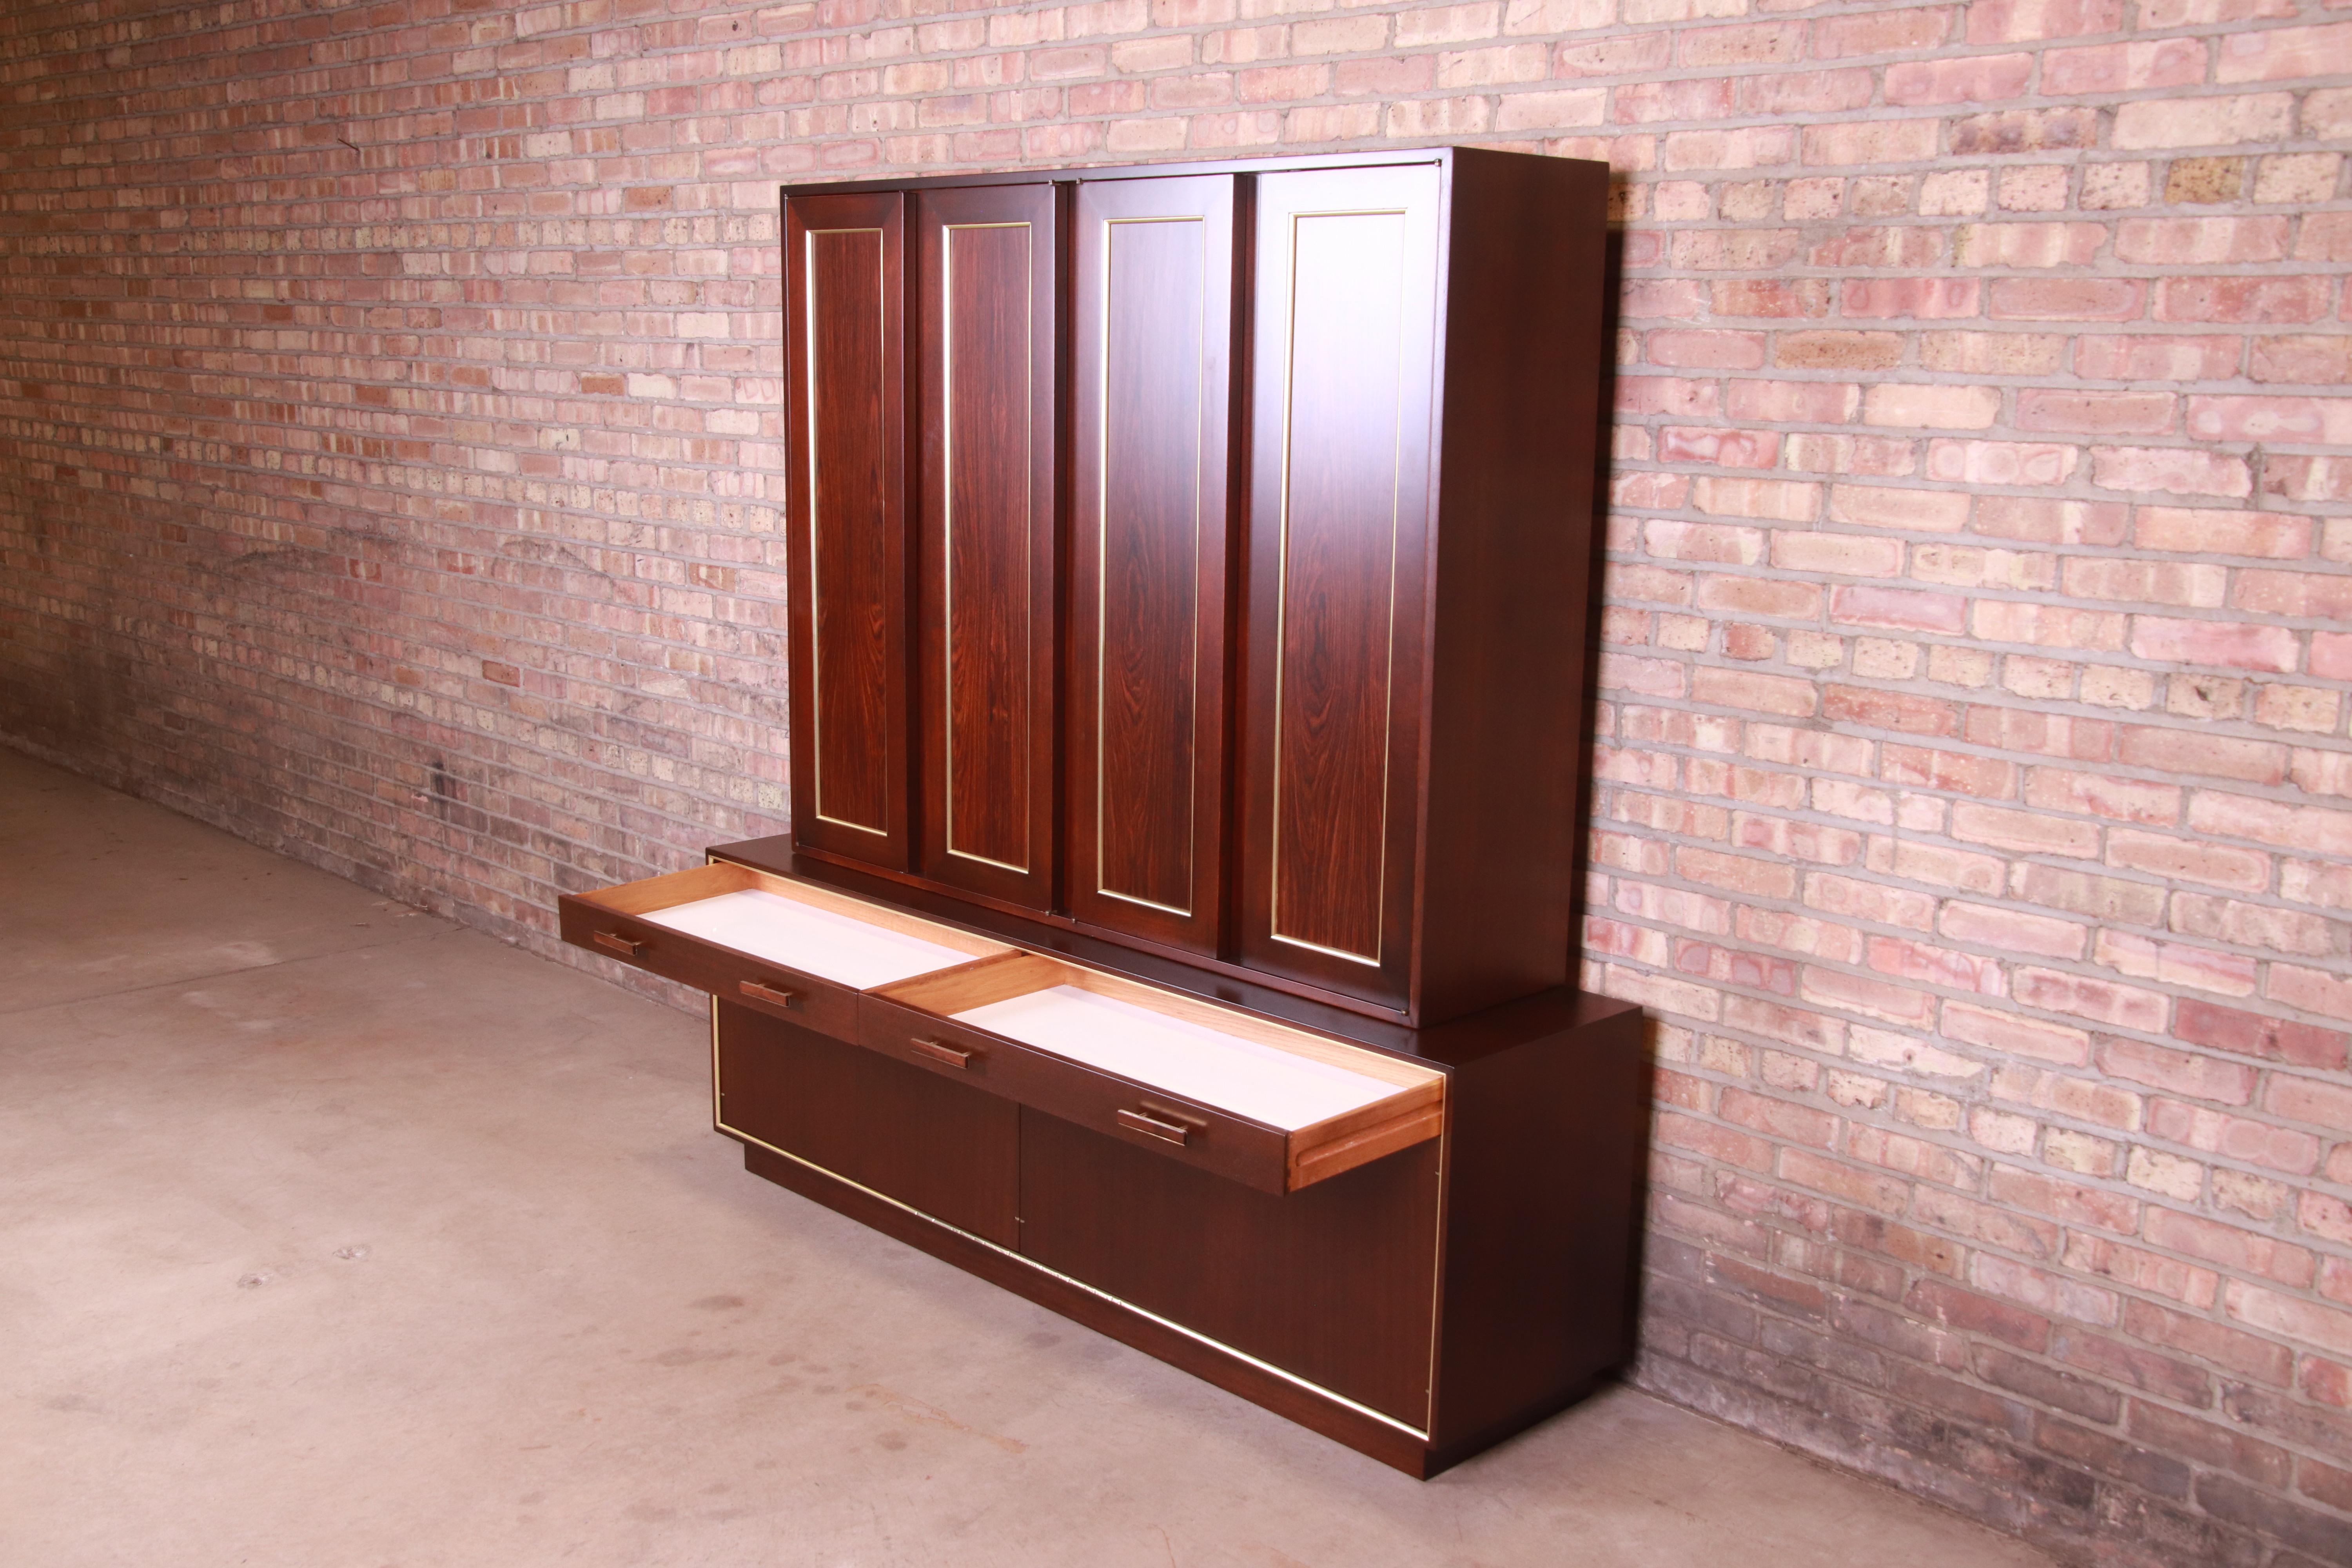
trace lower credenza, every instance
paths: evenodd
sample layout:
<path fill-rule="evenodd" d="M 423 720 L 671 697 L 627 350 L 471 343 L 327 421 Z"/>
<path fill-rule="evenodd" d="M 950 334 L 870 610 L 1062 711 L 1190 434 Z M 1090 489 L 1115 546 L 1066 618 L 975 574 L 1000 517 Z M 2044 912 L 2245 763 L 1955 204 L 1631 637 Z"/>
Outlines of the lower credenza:
<path fill-rule="evenodd" d="M 1410 1030 L 803 859 L 761 841 L 715 851 L 709 867 L 562 900 L 565 939 L 711 992 L 715 1125 L 744 1144 L 748 1170 L 1416 1476 L 1433 1475 L 1571 1403 L 1631 1355 L 1637 1215 L 1649 1105 L 1638 1008 L 1559 989 L 1431 1029 Z M 1082 1026 L 1137 1032 L 1108 1056 L 1064 1033 L 1049 1049 L 1024 1018 L 1078 1007 Z"/>

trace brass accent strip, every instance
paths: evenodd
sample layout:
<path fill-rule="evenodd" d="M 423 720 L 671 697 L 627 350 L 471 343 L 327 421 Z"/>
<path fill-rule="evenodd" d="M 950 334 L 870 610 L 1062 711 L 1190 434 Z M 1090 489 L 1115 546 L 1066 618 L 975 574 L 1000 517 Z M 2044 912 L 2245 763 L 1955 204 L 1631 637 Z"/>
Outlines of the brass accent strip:
<path fill-rule="evenodd" d="M 1425 1444 L 1430 1440 L 1430 1433 L 1362 1404 L 1053 1268 L 1002 1246 L 952 1226 L 903 1202 L 730 1126 L 717 1118 L 717 1005 L 713 1006 L 714 1130 L 762 1149 L 953 1234 L 1007 1258 L 1129 1311 L 1336 1405 L 1379 1422 Z M 1433 1347 L 1436 1326 L 1433 1316 L 1430 1334 Z"/>
<path fill-rule="evenodd" d="M 1106 817 L 1103 777 L 1104 649 L 1108 622 L 1107 595 L 1109 513 L 1108 492 L 1111 449 L 1108 437 L 1112 244 L 1108 232 L 1125 225 L 1180 223 L 1196 225 L 1202 279 L 1199 321 L 1204 331 L 1207 310 L 1207 214 L 1106 219 L 1102 254 L 1100 342 L 1101 362 L 1098 382 L 1097 552 L 1097 556 L 1095 773 L 1096 777 L 1095 833 L 1097 894 L 1189 920 L 1194 911 L 1108 889 L 1105 883 L 1103 858 Z M 1206 376 L 1202 377 L 1196 393 L 1195 452 L 1192 468 L 1192 577 L 1191 683 L 1195 717 L 1195 734 L 1187 738 L 1187 826 L 1186 887 L 1194 887 L 1197 868 L 1199 657 L 1198 572 L 1201 531 L 1200 437 L 1206 422 Z M 1196 331 L 1192 355 L 1196 368 L 1202 357 L 1201 331 Z"/>
<path fill-rule="evenodd" d="M 887 829 L 828 815 L 824 808 L 823 754 L 822 643 L 818 561 L 818 489 L 816 300 L 818 274 L 815 240 L 821 235 L 876 235 L 877 300 L 881 311 L 876 322 L 880 342 L 877 364 L 887 365 L 886 319 L 889 304 L 886 268 L 887 246 L 878 238 L 887 232 L 879 226 L 804 230 L 806 390 L 808 459 L 808 520 L 811 571 L 808 586 L 811 640 L 810 755 L 814 816 L 820 821 L 887 838 Z"/>
<path fill-rule="evenodd" d="M 1034 626 L 1031 624 L 1034 499 L 1031 489 L 1034 469 L 1034 321 L 1029 317 L 1034 298 L 1035 259 L 1028 220 L 941 225 L 940 312 L 941 482 L 941 613 L 943 709 L 943 852 L 948 858 L 971 860 L 1026 876 L 1031 868 L 955 847 L 954 601 L 952 578 L 954 502 L 953 311 L 954 234 L 967 230 L 1013 228 L 1024 230 L 1025 292 L 1023 297 L 1024 319 L 1030 329 L 1023 334 L 1024 379 L 1024 426 L 1026 440 L 1023 468 L 1024 649 L 1034 653 Z M 1026 850 L 1033 780 L 1028 779 L 1025 763 L 1032 751 L 1026 728 L 1034 722 L 1033 689 L 1024 703 L 1023 827 Z"/>
<path fill-rule="evenodd" d="M 1393 672 L 1397 528 L 1402 462 L 1394 462 L 1389 525 L 1391 546 L 1381 762 L 1381 806 L 1375 907 L 1377 923 L 1375 951 L 1369 956 L 1284 935 L 1279 930 L 1283 698 L 1289 542 L 1299 230 L 1303 219 L 1352 216 L 1393 216 L 1401 220 L 1400 257 L 1411 237 L 1411 211 L 1406 208 L 1292 211 L 1284 332 L 1284 370 L 1275 653 L 1269 872 L 1268 934 L 1272 940 L 1369 966 L 1380 967 L 1386 924 L 1380 912 L 1384 903 L 1391 762 L 1390 729 L 1393 712 Z M 1403 278 L 1401 268 L 1397 308 L 1400 316 L 1398 387 L 1402 386 L 1404 334 L 1402 328 Z M 1403 405 L 1400 390 L 1392 457 L 1401 453 Z"/>

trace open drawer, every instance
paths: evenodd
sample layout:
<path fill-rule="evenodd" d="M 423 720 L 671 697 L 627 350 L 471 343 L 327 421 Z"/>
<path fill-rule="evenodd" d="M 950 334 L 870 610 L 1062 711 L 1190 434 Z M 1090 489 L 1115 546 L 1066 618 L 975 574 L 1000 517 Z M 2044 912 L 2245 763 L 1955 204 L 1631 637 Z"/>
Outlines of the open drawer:
<path fill-rule="evenodd" d="M 1011 948 L 868 903 L 729 863 L 719 863 L 558 900 L 562 940 L 845 1040 L 856 1039 L 859 993 L 871 987 L 1015 953 Z"/>
<path fill-rule="evenodd" d="M 860 1002 L 859 1042 L 1083 1126 L 1091 1127 L 1272 1194 L 1293 1192 L 1439 1134 L 1443 1123 L 1444 1076 L 1433 1069 L 1043 956 L 1023 953 L 874 988 Z"/>

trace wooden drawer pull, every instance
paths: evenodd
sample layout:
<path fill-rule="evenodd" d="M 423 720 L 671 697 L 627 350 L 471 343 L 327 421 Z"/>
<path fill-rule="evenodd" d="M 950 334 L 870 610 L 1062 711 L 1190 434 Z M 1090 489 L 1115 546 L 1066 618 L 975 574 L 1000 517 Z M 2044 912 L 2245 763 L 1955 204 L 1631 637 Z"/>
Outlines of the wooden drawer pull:
<path fill-rule="evenodd" d="M 1183 1123 L 1160 1118 L 1143 1111 L 1122 1109 L 1116 1111 L 1116 1120 L 1120 1126 L 1136 1132 L 1180 1145 L 1187 1144 L 1192 1129 Z"/>
<path fill-rule="evenodd" d="M 935 1040 L 926 1039 L 910 1040 L 910 1047 L 917 1053 L 940 1063 L 961 1069 L 968 1068 L 972 1054 L 971 1050 L 953 1047 Z"/>
<path fill-rule="evenodd" d="M 781 1006 L 792 1006 L 799 1001 L 799 993 L 753 981 L 747 980 L 738 983 L 740 994 Z"/>
<path fill-rule="evenodd" d="M 593 933 L 592 940 L 595 944 L 621 957 L 633 959 L 645 943 L 624 937 L 615 932 L 599 931 Z"/>

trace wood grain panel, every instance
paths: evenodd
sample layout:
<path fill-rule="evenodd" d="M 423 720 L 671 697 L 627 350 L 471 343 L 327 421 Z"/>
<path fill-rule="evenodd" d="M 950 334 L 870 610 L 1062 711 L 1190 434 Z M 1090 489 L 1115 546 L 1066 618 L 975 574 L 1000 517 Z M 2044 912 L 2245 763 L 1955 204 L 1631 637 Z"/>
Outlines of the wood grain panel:
<path fill-rule="evenodd" d="M 975 187 L 918 197 L 919 294 L 923 419 L 922 616 L 926 872 L 946 882 L 1042 906 L 1050 904 L 1053 886 L 1055 597 L 1054 510 L 1056 222 L 1051 186 Z"/>
<path fill-rule="evenodd" d="M 1216 178 L 1082 183 L 1077 195 L 1074 340 L 1073 660 L 1070 687 L 1072 911 L 1089 922 L 1213 953 L 1219 941 L 1223 899 L 1228 475 L 1235 181 Z"/>
<path fill-rule="evenodd" d="M 901 870 L 908 866 L 907 667 L 908 663 L 902 347 L 903 197 L 886 195 L 798 197 L 788 204 L 785 238 L 790 449 L 788 503 L 792 582 L 794 837 L 801 842 Z"/>
<path fill-rule="evenodd" d="M 1438 1142 L 1426 1142 L 1286 1196 L 1256 1192 L 1034 1110 L 1022 1112 L 1020 1200 L 1024 1254 L 1055 1270 L 1419 1428 L 1428 1420 L 1438 1220 Z"/>
<path fill-rule="evenodd" d="M 1018 1114 L 1012 1103 L 784 1022 L 723 1002 L 718 1009 L 716 1068 L 719 1128 L 793 1153 L 999 1245 L 1015 1245 Z"/>
<path fill-rule="evenodd" d="M 1260 182 L 1255 331 L 1247 795 L 1252 818 L 1244 849 L 1244 951 L 1250 961 L 1360 993 L 1402 996 L 1409 981 L 1412 847 L 1417 815 L 1433 364 L 1436 173 L 1428 168 L 1272 174 Z"/>

